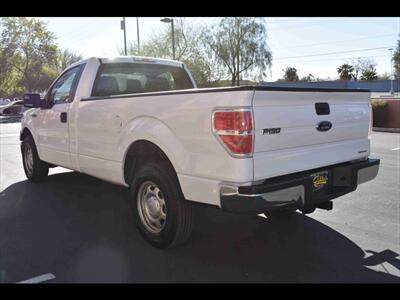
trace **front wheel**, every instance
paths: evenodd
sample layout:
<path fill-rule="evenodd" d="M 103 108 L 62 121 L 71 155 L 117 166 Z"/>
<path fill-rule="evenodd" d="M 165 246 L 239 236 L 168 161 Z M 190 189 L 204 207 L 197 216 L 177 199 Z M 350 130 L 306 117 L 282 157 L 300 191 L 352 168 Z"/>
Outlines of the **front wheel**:
<path fill-rule="evenodd" d="M 193 209 L 191 203 L 185 200 L 181 191 L 175 174 L 167 168 L 154 163 L 148 163 L 140 169 L 134 177 L 131 187 L 131 200 L 134 204 L 134 210 L 137 220 L 137 225 L 140 232 L 147 241 L 154 246 L 160 248 L 167 248 L 179 245 L 187 241 L 190 236 L 193 226 Z"/>
<path fill-rule="evenodd" d="M 47 177 L 49 169 L 49 165 L 46 163 L 40 160 L 37 151 L 33 138 L 30 136 L 26 136 L 21 144 L 21 148 L 24 170 L 27 178 L 31 181 L 36 182 L 44 180 Z"/>

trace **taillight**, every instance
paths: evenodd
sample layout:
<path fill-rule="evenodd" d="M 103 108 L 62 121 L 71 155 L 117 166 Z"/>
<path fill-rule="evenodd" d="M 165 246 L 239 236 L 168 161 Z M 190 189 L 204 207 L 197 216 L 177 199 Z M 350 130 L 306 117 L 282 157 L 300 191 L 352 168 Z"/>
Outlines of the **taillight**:
<path fill-rule="evenodd" d="M 240 109 L 238 110 L 225 110 L 215 111 L 213 114 L 213 130 L 220 140 L 233 155 L 248 156 L 252 154 L 253 150 L 253 122 L 252 111 L 249 109 Z"/>

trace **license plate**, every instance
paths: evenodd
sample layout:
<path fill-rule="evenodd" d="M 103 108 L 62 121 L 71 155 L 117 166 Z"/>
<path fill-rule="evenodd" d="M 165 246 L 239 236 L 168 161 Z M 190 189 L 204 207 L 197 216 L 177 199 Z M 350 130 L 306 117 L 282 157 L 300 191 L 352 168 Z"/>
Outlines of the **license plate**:
<path fill-rule="evenodd" d="M 321 172 L 315 173 L 311 175 L 312 179 L 313 187 L 313 191 L 317 191 L 322 189 L 328 185 L 329 179 L 329 172 L 327 171 L 323 171 Z"/>

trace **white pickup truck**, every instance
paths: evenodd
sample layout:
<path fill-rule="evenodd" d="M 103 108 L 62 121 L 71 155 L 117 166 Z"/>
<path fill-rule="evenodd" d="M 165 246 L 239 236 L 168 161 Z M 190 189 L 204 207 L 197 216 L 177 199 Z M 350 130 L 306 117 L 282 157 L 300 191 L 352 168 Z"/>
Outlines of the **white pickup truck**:
<path fill-rule="evenodd" d="M 29 181 L 40 181 L 46 177 L 50 167 L 60 166 L 128 187 L 139 230 L 146 240 L 156 247 L 165 248 L 182 243 L 188 239 L 193 226 L 193 202 L 212 205 L 229 211 L 256 214 L 264 213 L 268 216 L 299 210 L 311 214 L 316 208 L 331 209 L 333 199 L 355 190 L 358 185 L 376 177 L 379 167 L 379 159 L 370 159 L 369 124 L 370 120 L 369 91 L 251 86 L 199 89 L 184 64 L 176 61 L 139 57 L 121 57 L 113 59 L 90 58 L 71 65 L 51 84 L 43 100 L 39 94 L 24 94 L 24 106 L 31 108 L 24 113 L 20 136 L 24 170 Z"/>

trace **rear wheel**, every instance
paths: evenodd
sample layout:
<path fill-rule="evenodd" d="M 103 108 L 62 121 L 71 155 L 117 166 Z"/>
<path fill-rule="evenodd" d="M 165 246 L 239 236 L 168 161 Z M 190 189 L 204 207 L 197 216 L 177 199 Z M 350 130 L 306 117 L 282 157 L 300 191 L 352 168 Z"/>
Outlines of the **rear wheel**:
<path fill-rule="evenodd" d="M 140 186 L 137 195 L 137 208 L 141 223 L 142 223 L 147 231 L 154 233 L 160 233 L 163 229 L 165 225 L 166 221 L 166 205 L 164 196 L 159 187 L 154 182 L 150 181 L 144 181 Z"/>
<path fill-rule="evenodd" d="M 187 241 L 190 236 L 193 226 L 193 209 L 191 203 L 185 200 L 181 191 L 175 174 L 170 170 L 155 163 L 149 163 L 141 167 L 135 175 L 131 185 L 131 200 L 134 204 L 134 212 L 136 216 L 138 229 L 144 238 L 152 245 L 159 248 L 167 248 L 179 245 Z"/>
<path fill-rule="evenodd" d="M 293 217 L 296 213 L 296 209 L 283 209 L 285 210 L 280 210 L 268 212 L 265 212 L 264 215 L 268 218 L 275 218 L 284 219 Z"/>
<path fill-rule="evenodd" d="M 26 176 L 30 181 L 36 182 L 44 180 L 48 174 L 49 168 L 48 164 L 40 160 L 37 151 L 35 144 L 31 136 L 26 136 L 21 145 L 22 156 L 24 169 Z"/>

